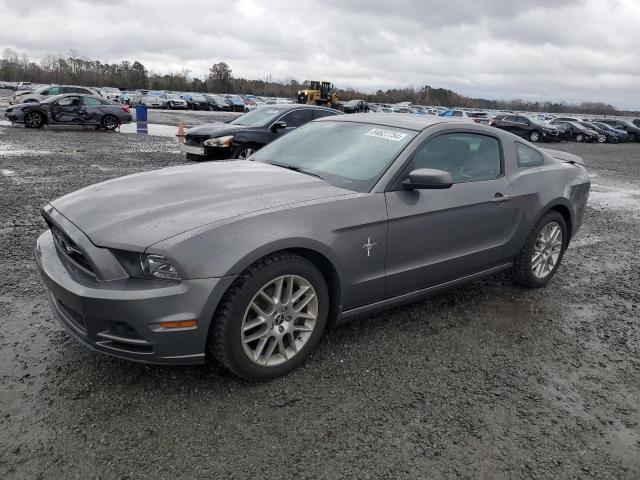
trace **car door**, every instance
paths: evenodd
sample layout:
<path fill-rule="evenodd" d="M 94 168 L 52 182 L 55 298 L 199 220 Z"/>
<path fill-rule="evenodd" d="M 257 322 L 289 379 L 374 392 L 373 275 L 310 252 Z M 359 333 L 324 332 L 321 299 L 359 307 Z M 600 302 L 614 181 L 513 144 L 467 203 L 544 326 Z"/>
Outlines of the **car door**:
<path fill-rule="evenodd" d="M 313 109 L 304 108 L 300 108 L 288 112 L 275 121 L 286 123 L 286 127 L 278 129 L 272 134 L 276 137 L 279 137 L 313 120 Z"/>
<path fill-rule="evenodd" d="M 83 96 L 82 99 L 82 108 L 80 114 L 81 118 L 84 123 L 95 124 L 100 124 L 105 113 L 104 110 L 104 106 L 103 102 L 99 99 L 91 96 Z"/>
<path fill-rule="evenodd" d="M 51 105 L 51 117 L 55 122 L 65 124 L 76 124 L 80 122 L 81 101 L 79 96 L 72 95 L 68 96 L 65 96 Z"/>
<path fill-rule="evenodd" d="M 499 263 L 513 209 L 510 200 L 513 193 L 511 185 L 505 176 L 502 148 L 498 136 L 460 131 L 445 130 L 427 140 L 409 159 L 397 181 L 386 193 L 388 215 L 387 296 L 391 297 L 433 286 L 487 269 Z M 450 172 L 455 183 L 448 189 L 404 189 L 400 183 L 413 170 L 419 168 L 433 168 Z"/>
<path fill-rule="evenodd" d="M 514 115 L 509 115 L 504 117 L 502 122 L 502 126 L 501 128 L 514 134 L 521 136 L 523 136 L 522 127 L 518 121 L 518 117 Z"/>

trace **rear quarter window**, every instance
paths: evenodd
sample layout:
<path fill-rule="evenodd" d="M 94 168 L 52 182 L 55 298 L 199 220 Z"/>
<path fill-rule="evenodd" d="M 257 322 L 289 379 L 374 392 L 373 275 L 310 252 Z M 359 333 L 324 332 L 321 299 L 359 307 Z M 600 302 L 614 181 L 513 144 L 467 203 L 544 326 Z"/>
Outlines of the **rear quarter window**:
<path fill-rule="evenodd" d="M 518 167 L 529 167 L 536 166 L 544 164 L 544 158 L 542 154 L 536 150 L 528 146 L 518 142 L 516 142 L 516 148 Z"/>

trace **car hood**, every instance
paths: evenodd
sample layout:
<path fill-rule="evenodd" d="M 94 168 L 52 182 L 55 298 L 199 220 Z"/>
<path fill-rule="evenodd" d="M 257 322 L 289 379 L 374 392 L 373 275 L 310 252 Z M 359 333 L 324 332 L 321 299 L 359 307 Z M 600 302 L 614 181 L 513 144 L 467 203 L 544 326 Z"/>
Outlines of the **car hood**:
<path fill-rule="evenodd" d="M 85 233 L 96 246 L 138 251 L 177 234 L 213 223 L 265 210 L 308 201 L 353 193 L 331 185 L 320 179 L 272 165 L 250 161 L 224 161 L 167 168 L 128 176 L 92 185 L 55 200 L 51 204 L 60 213 Z"/>
<path fill-rule="evenodd" d="M 207 124 L 201 125 L 191 128 L 186 131 L 186 135 L 203 136 L 210 136 L 215 137 L 253 128 L 247 126 L 224 123 L 213 123 L 211 124 Z"/>

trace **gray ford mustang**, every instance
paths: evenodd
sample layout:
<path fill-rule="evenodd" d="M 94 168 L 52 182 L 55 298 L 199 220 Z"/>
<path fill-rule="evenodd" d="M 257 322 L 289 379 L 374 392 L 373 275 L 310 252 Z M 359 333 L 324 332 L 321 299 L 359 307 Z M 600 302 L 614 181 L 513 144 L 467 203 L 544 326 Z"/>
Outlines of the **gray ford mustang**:
<path fill-rule="evenodd" d="M 329 323 L 419 299 L 449 287 L 508 270 L 516 282 L 526 287 L 542 287 L 555 275 L 565 251 L 582 222 L 591 182 L 578 156 L 541 149 L 503 130 L 444 118 L 396 114 L 357 114 L 316 120 L 261 149 L 248 160 L 181 166 L 128 176 L 94 185 L 56 199 L 42 209 L 49 228 L 37 241 L 35 256 L 47 285 L 53 313 L 68 332 L 89 348 L 127 359 L 157 363 L 201 363 L 210 355 L 241 377 L 265 380 L 288 372 L 307 359 Z"/>

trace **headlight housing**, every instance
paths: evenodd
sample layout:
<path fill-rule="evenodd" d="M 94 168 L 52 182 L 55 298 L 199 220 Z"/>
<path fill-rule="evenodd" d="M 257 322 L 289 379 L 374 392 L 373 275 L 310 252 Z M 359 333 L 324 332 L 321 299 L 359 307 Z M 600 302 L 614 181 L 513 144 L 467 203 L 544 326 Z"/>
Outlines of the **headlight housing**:
<path fill-rule="evenodd" d="M 116 256 L 129 275 L 133 277 L 171 281 L 181 281 L 181 277 L 174 265 L 165 256 L 151 253 L 143 253 L 119 251 L 114 251 Z"/>
<path fill-rule="evenodd" d="M 229 147 L 231 142 L 234 137 L 232 134 L 227 136 L 218 137 L 209 139 L 203 142 L 203 145 L 210 147 Z"/>

